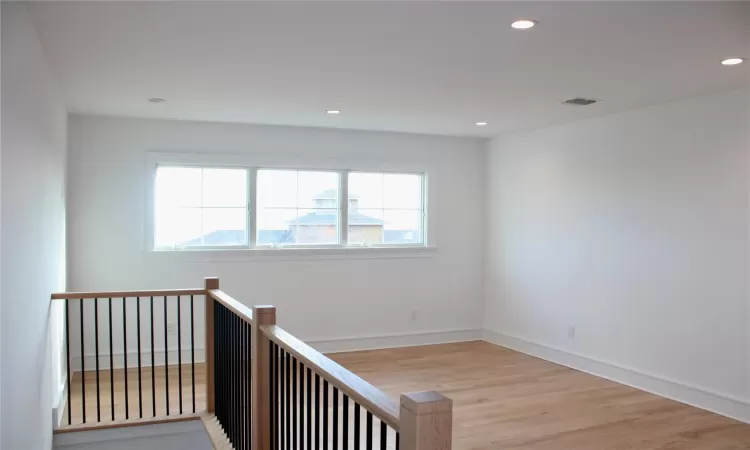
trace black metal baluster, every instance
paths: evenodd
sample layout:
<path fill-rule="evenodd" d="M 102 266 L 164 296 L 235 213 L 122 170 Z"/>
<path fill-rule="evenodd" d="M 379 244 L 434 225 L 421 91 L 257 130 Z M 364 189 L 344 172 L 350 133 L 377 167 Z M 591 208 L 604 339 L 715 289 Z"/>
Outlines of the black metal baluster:
<path fill-rule="evenodd" d="M 115 411 L 114 388 L 114 375 L 113 352 L 113 340 L 112 317 L 112 300 L 113 299 L 109 298 L 108 306 L 109 328 L 109 357 L 110 385 L 111 407 L 111 417 L 114 422 L 115 419 Z"/>
<path fill-rule="evenodd" d="M 139 418 L 143 418 L 142 395 L 142 370 L 141 347 L 141 342 L 140 309 L 140 297 L 136 297 L 137 317 L 137 335 L 138 357 L 138 391 L 139 413 Z"/>
<path fill-rule="evenodd" d="M 236 419 L 237 447 L 241 449 L 243 444 L 242 441 L 242 422 L 241 418 L 242 402 L 244 397 L 243 386 L 241 382 L 241 364 L 242 366 L 241 353 L 242 342 L 241 333 L 241 324 L 244 322 L 236 315 L 234 315 L 236 324 L 235 331 L 235 335 L 236 339 L 234 343 L 235 355 L 236 361 L 235 378 L 234 382 L 236 386 L 236 393 L 237 397 L 236 402 Z"/>
<path fill-rule="evenodd" d="M 271 437 L 271 450 L 276 450 L 276 366 L 273 359 L 276 352 L 276 346 L 270 339 L 268 342 L 268 357 L 269 383 L 269 387 L 271 390 L 271 401 L 270 422 L 269 424 L 270 428 L 268 433 Z"/>
<path fill-rule="evenodd" d="M 387 438 L 387 427 L 386 423 L 381 420 L 380 433 L 380 450 L 386 450 Z"/>
<path fill-rule="evenodd" d="M 283 376 L 284 376 L 283 361 L 283 349 L 278 346 L 278 353 L 276 362 L 278 379 L 277 388 L 279 400 L 278 403 L 278 413 L 279 435 L 279 450 L 283 450 L 285 447 L 284 441 L 285 431 L 285 424 L 284 399 Z"/>
<path fill-rule="evenodd" d="M 223 426 L 222 419 L 222 400 L 220 363 L 221 361 L 221 321 L 220 312 L 218 306 L 218 302 L 213 301 L 214 317 L 214 331 L 215 335 L 214 342 L 214 360 L 215 394 L 215 404 L 216 416 L 220 424 Z M 208 296 L 205 301 L 209 301 Z"/>
<path fill-rule="evenodd" d="M 307 371 L 306 387 L 307 405 L 307 446 L 308 450 L 313 450 L 312 443 L 312 377 L 312 371 L 308 366 Z"/>
<path fill-rule="evenodd" d="M 286 407 L 285 411 L 286 415 L 286 449 L 289 450 L 291 449 L 291 408 L 290 401 L 291 397 L 290 392 L 290 377 L 291 355 L 287 352 L 285 352 L 285 386 L 286 394 L 285 399 L 286 403 Z"/>
<path fill-rule="evenodd" d="M 355 402 L 354 405 L 354 450 L 360 450 L 360 422 L 361 406 Z"/>
<path fill-rule="evenodd" d="M 232 372 L 232 335 L 232 320 L 231 313 L 227 312 L 226 313 L 227 326 L 225 339 L 226 345 L 226 358 L 227 370 L 225 371 L 227 380 L 226 384 L 227 388 L 227 404 L 228 408 L 227 413 L 227 418 L 228 438 L 234 447 L 233 434 L 234 430 L 233 423 L 233 403 L 234 399 L 233 392 L 234 387 L 231 382 Z"/>
<path fill-rule="evenodd" d="M 233 388 L 233 412 L 234 444 L 238 447 L 240 442 L 239 435 L 239 427 L 240 425 L 238 416 L 239 412 L 239 401 L 241 398 L 239 379 L 239 365 L 238 356 L 239 340 L 238 336 L 239 324 L 240 321 L 237 315 L 232 314 L 233 323 L 231 344 L 230 348 L 232 352 L 233 368 L 231 384 Z"/>
<path fill-rule="evenodd" d="M 373 444 L 373 416 L 371 412 L 367 410 L 366 423 L 366 450 L 372 450 Z"/>
<path fill-rule="evenodd" d="M 396 450 L 399 450 L 400 448 L 400 434 L 397 430 L 396 432 Z"/>
<path fill-rule="evenodd" d="M 240 448 L 245 450 L 247 445 L 246 436 L 246 423 L 245 412 L 247 395 L 245 373 L 245 362 L 244 353 L 246 336 L 244 331 L 246 322 L 240 318 L 239 323 L 240 339 L 238 342 L 238 350 L 240 366 L 238 382 L 241 388 L 240 408 L 239 412 L 240 426 L 239 430 L 241 443 Z"/>
<path fill-rule="evenodd" d="M 229 437 L 229 404 L 229 394 L 228 375 L 229 371 L 228 345 L 228 340 L 229 326 L 228 317 L 226 309 L 222 305 L 222 316 L 223 328 L 222 333 L 223 337 L 222 348 L 222 369 L 224 409 L 223 414 L 224 412 L 223 424 L 227 432 L 227 436 Z"/>
<path fill-rule="evenodd" d="M 66 377 L 67 399 L 67 407 L 68 425 L 72 425 L 71 384 L 71 371 L 70 364 L 71 360 L 70 355 L 70 329 L 69 325 L 70 321 L 69 312 L 69 304 L 70 300 L 66 298 L 65 300 L 65 335 L 66 357 Z"/>
<path fill-rule="evenodd" d="M 245 368 L 247 375 L 247 419 L 246 423 L 247 433 L 247 446 L 248 450 L 252 449 L 252 444 L 249 442 L 252 436 L 250 432 L 251 430 L 251 423 L 253 419 L 252 415 L 253 411 L 252 407 L 253 403 L 253 369 L 252 365 L 253 339 L 253 331 L 249 323 L 246 324 L 247 336 L 247 346 L 245 346 L 245 354 L 247 355 Z"/>
<path fill-rule="evenodd" d="M 349 449 L 348 439 L 349 423 L 349 397 L 345 394 L 343 395 L 342 422 L 342 449 L 347 450 Z"/>
<path fill-rule="evenodd" d="M 227 327 L 225 309 L 222 305 L 220 308 L 221 326 L 221 332 L 220 330 L 221 340 L 220 350 L 221 356 L 220 366 L 221 374 L 221 387 L 222 409 L 222 425 L 225 431 L 228 433 L 227 411 L 227 391 L 226 374 L 227 370 L 226 351 L 226 339 Z"/>
<path fill-rule="evenodd" d="M 332 428 L 333 444 L 332 446 L 333 450 L 338 450 L 338 403 L 339 391 L 335 386 L 333 389 L 333 419 Z"/>
<path fill-rule="evenodd" d="M 154 331 L 154 310 L 153 295 L 150 298 L 150 320 L 151 330 L 150 338 L 151 350 L 151 376 L 152 398 L 152 411 L 153 417 L 156 417 L 156 401 L 155 378 L 155 366 L 154 362 L 155 358 L 155 347 L 154 342 L 155 338 Z"/>
<path fill-rule="evenodd" d="M 237 317 L 232 312 L 229 317 L 231 326 L 229 340 L 229 358 L 232 363 L 231 368 L 232 371 L 229 374 L 229 387 L 232 391 L 231 397 L 232 399 L 232 443 L 236 448 L 237 444 L 237 399 L 238 397 L 237 392 L 238 388 L 237 383 Z"/>
<path fill-rule="evenodd" d="M 122 300 L 123 322 L 123 348 L 124 366 L 123 370 L 124 374 L 124 384 L 125 406 L 125 414 L 126 420 L 129 419 L 129 408 L 128 397 L 129 399 L 128 383 L 127 372 L 128 374 L 127 355 L 127 337 L 126 304 L 126 299 L 124 296 Z"/>
<path fill-rule="evenodd" d="M 292 357 L 291 363 L 292 367 L 292 378 L 291 376 L 292 393 L 292 448 L 296 450 L 298 449 L 297 442 L 297 435 L 298 437 L 297 428 L 297 362 L 296 358 Z"/>
<path fill-rule="evenodd" d="M 190 297 L 190 313 L 191 333 L 190 337 L 191 341 L 191 378 L 192 400 L 192 412 L 195 413 L 196 411 L 195 394 L 195 355 L 194 351 L 195 347 L 194 336 L 194 297 L 192 294 Z"/>
<path fill-rule="evenodd" d="M 275 437 L 276 445 L 275 450 L 281 450 L 281 444 L 282 422 L 281 417 L 282 413 L 280 385 L 281 381 L 280 366 L 280 350 L 278 345 L 274 345 L 275 351 L 274 355 L 275 377 L 275 381 L 274 385 L 276 398 L 275 401 L 275 419 L 276 433 Z"/>
<path fill-rule="evenodd" d="M 271 450 L 277 450 L 274 446 L 275 436 L 274 432 L 275 428 L 276 401 L 276 392 L 275 388 L 276 384 L 276 376 L 275 372 L 276 368 L 273 363 L 273 358 L 274 348 L 273 341 L 269 340 L 268 343 L 268 388 L 270 393 L 269 410 L 268 434 L 271 438 Z"/>
<path fill-rule="evenodd" d="M 245 328 L 245 363 L 244 367 L 245 387 L 245 420 L 242 426 L 245 431 L 245 449 L 250 449 L 250 427 L 251 413 L 250 409 L 251 393 L 252 389 L 250 385 L 250 325 L 246 321 L 243 325 Z"/>
<path fill-rule="evenodd" d="M 320 407 L 320 376 L 316 372 L 315 377 L 315 408 L 316 413 L 315 422 L 315 450 L 320 450 L 320 414 L 321 416 Z"/>
<path fill-rule="evenodd" d="M 215 302 L 215 317 L 217 320 L 215 331 L 216 331 L 216 359 L 216 372 L 215 372 L 217 387 L 217 403 L 219 403 L 217 410 L 219 414 L 220 423 L 225 431 L 227 426 L 225 419 L 225 395 L 224 365 L 224 321 L 223 312 L 219 302 Z"/>
<path fill-rule="evenodd" d="M 233 366 L 234 362 L 233 353 L 233 320 L 232 313 L 228 313 L 228 336 L 227 340 L 228 372 L 227 370 L 228 380 L 227 384 L 229 392 L 229 413 L 228 417 L 229 429 L 229 439 L 233 446 L 235 445 L 234 433 L 235 429 L 234 425 L 234 405 L 235 397 L 234 392 L 235 386 L 232 379 L 233 377 Z"/>
<path fill-rule="evenodd" d="M 178 352 L 178 370 L 179 390 L 178 388 L 179 396 L 179 413 L 182 414 L 183 412 L 183 404 L 182 381 L 181 346 L 181 296 L 177 295 L 177 330 Z"/>
<path fill-rule="evenodd" d="M 164 366 L 165 370 L 165 397 L 166 401 L 165 406 L 165 415 L 169 416 L 169 389 L 168 366 L 168 353 L 169 349 L 168 344 L 168 315 L 167 300 L 167 296 L 164 296 L 163 300 L 164 320 L 164 352 L 165 362 Z"/>
<path fill-rule="evenodd" d="M 236 335 L 236 316 L 232 313 L 230 313 L 230 328 L 229 345 L 230 371 L 229 375 L 230 399 L 231 403 L 230 418 L 231 439 L 233 446 L 237 446 L 236 430 L 237 432 L 236 409 L 237 396 L 236 373 L 236 357 L 235 353 Z"/>
<path fill-rule="evenodd" d="M 100 392 L 100 384 L 99 361 L 99 340 L 98 333 L 99 335 L 98 318 L 98 300 L 96 297 L 94 301 L 95 343 L 95 366 L 96 388 L 97 421 L 97 422 L 101 422 Z"/>
<path fill-rule="evenodd" d="M 85 364 L 84 341 L 84 310 L 83 299 L 79 299 L 80 315 L 80 334 L 81 342 L 80 340 L 81 354 L 81 376 L 82 398 L 82 418 L 84 425 L 86 422 L 86 403 L 85 396 L 86 392 L 85 385 Z M 71 406 L 69 402 L 69 410 Z"/>
<path fill-rule="evenodd" d="M 223 382 L 221 369 L 222 355 L 222 335 L 221 320 L 222 322 L 221 312 L 218 301 L 213 301 L 214 315 L 214 328 L 215 332 L 214 349 L 215 353 L 214 362 L 214 371 L 216 391 L 215 399 L 216 415 L 222 427 L 226 427 L 223 421 Z"/>
<path fill-rule="evenodd" d="M 238 324 L 239 338 L 237 342 L 238 362 L 239 362 L 238 377 L 237 381 L 239 390 L 239 400 L 238 417 L 239 425 L 238 429 L 239 435 L 239 448 L 244 450 L 246 445 L 245 434 L 245 428 L 246 430 L 244 413 L 246 397 L 247 394 L 245 389 L 246 385 L 244 379 L 244 350 L 245 344 L 244 328 L 245 322 L 239 317 Z"/>
<path fill-rule="evenodd" d="M 304 382 L 305 368 L 304 364 L 300 360 L 299 367 L 299 434 L 300 450 L 304 450 L 305 448 L 305 398 Z"/>
<path fill-rule="evenodd" d="M 329 413 L 328 409 L 329 401 L 329 384 L 327 380 L 323 380 L 323 407 L 322 411 L 323 415 L 323 446 L 324 450 L 328 450 L 329 446 L 329 434 L 328 425 Z"/>

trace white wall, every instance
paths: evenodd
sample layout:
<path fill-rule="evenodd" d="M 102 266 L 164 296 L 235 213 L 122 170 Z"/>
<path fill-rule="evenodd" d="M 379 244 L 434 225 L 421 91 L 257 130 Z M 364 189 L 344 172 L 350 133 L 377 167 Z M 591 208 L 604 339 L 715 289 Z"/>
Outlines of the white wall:
<path fill-rule="evenodd" d="M 750 421 L 750 319 L 748 288 L 748 196 L 750 136 L 750 90 L 736 90 L 561 126 L 500 137 L 491 142 L 487 167 L 488 211 L 485 292 L 485 327 L 491 340 L 690 403 Z M 569 325 L 575 325 L 575 338 L 568 338 Z"/>
<path fill-rule="evenodd" d="M 44 60 L 44 55 L 23 4 L 3 2 L 2 7 L 2 123 L 1 205 L 0 258 L 2 284 L 0 288 L 2 376 L 0 392 L 4 411 L 0 428 L 2 437 L 1 448 L 11 450 L 51 448 L 52 412 L 60 382 L 59 375 L 60 311 L 50 305 L 50 293 L 65 289 L 65 190 L 66 113 Z"/>
<path fill-rule="evenodd" d="M 414 342 L 475 336 L 481 325 L 482 292 L 481 269 L 484 140 L 387 133 L 117 118 L 71 115 L 69 122 L 69 193 L 68 198 L 69 290 L 143 289 L 201 287 L 205 276 L 220 276 L 222 289 L 247 304 L 274 304 L 278 309 L 278 323 L 300 338 L 318 342 L 323 349 L 337 348 L 336 339 L 379 337 L 376 345 L 387 345 L 391 336 L 418 333 L 431 334 L 410 338 Z M 225 257 L 192 252 L 151 252 L 147 247 L 148 161 L 153 152 L 176 152 L 198 152 L 209 163 L 224 154 L 235 154 L 247 160 L 278 161 L 303 166 L 329 164 L 380 167 L 385 161 L 392 169 L 422 167 L 429 168 L 431 204 L 435 227 L 430 232 L 438 251 L 406 257 L 356 258 L 338 255 L 332 259 L 314 259 L 293 256 L 260 258 L 246 253 Z M 157 300 L 157 349 L 163 348 L 161 301 Z M 202 347 L 202 313 L 195 318 L 199 325 L 198 347 Z M 419 311 L 416 322 L 409 319 L 412 310 Z M 135 348 L 134 336 L 129 336 L 128 349 Z M 115 348 L 122 340 L 115 331 Z M 85 354 L 94 345 L 87 339 Z M 115 310 L 115 323 L 122 313 Z M 105 346 L 109 337 L 100 335 Z M 411 342 L 402 338 L 393 342 Z"/>

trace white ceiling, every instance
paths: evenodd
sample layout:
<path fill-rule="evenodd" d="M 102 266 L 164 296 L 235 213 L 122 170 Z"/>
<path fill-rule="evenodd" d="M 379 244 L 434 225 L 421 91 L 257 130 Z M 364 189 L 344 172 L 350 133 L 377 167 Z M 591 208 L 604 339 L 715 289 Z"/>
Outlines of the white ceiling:
<path fill-rule="evenodd" d="M 511 130 L 534 128 L 663 102 L 750 83 L 750 61 L 735 67 L 723 67 L 719 61 L 730 56 L 750 57 L 750 3 L 694 2 L 310 2 L 59 2 L 29 4 L 32 19 L 72 112 L 213 121 L 334 127 L 487 137 Z M 563 106 L 559 102 L 575 96 L 601 99 L 601 103 L 585 107 Z M 540 22 L 533 30 L 517 31 L 508 26 L 517 18 L 532 18 Z M 166 97 L 166 104 L 147 103 L 149 97 Z M 326 108 L 343 110 L 340 116 L 325 115 Z M 486 127 L 476 127 L 477 120 L 490 122 Z"/>

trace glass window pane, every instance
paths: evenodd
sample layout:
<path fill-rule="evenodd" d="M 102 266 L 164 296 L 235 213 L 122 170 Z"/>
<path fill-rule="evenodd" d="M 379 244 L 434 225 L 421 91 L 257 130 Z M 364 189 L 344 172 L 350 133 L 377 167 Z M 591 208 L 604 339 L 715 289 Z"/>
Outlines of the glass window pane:
<path fill-rule="evenodd" d="M 202 221 L 203 246 L 218 246 L 243 245 L 247 243 L 246 223 L 247 217 L 245 208 L 204 208 L 202 211 Z"/>
<path fill-rule="evenodd" d="M 203 207 L 240 207 L 245 208 L 247 203 L 247 171 L 243 169 L 218 169 L 208 168 L 203 170 Z"/>
<path fill-rule="evenodd" d="M 258 170 L 257 175 L 257 198 L 258 208 L 272 207 L 297 207 L 297 172 L 286 170 Z"/>
<path fill-rule="evenodd" d="M 200 168 L 162 167 L 158 167 L 156 172 L 155 191 L 155 206 L 159 209 L 170 207 L 197 207 L 201 206 L 201 182 L 202 176 Z"/>
<path fill-rule="evenodd" d="M 306 245 L 337 244 L 339 240 L 339 172 L 301 171 L 285 171 L 263 170 L 258 175 L 257 241 L 259 245 L 270 244 L 297 244 Z"/>
<path fill-rule="evenodd" d="M 174 248 L 179 247 L 201 245 L 201 210 L 198 208 L 173 208 L 161 208 L 156 210 L 155 219 L 155 241 L 154 243 L 156 248 Z"/>
<path fill-rule="evenodd" d="M 279 244 L 296 244 L 296 235 L 297 209 L 258 209 L 257 216 L 257 228 L 256 239 L 258 245 Z"/>
<path fill-rule="evenodd" d="M 374 209 L 383 208 L 383 174 L 379 173 L 367 173 L 351 172 L 348 177 L 349 203 L 349 211 L 361 208 Z"/>
<path fill-rule="evenodd" d="M 422 242 L 421 232 L 422 214 L 420 210 L 384 210 L 384 243 L 389 244 L 418 243 Z"/>
<path fill-rule="evenodd" d="M 422 176 L 414 174 L 384 174 L 384 209 L 422 209 Z"/>
<path fill-rule="evenodd" d="M 367 244 L 371 245 L 383 243 L 383 233 L 384 229 L 383 210 L 379 209 L 361 209 L 357 211 L 353 211 L 350 209 L 348 217 L 348 244 L 357 245 Z"/>
<path fill-rule="evenodd" d="M 315 208 L 338 207 L 339 175 L 337 172 L 320 172 L 300 171 L 298 174 L 298 208 Z"/>
<path fill-rule="evenodd" d="M 212 246 L 243 245 L 247 243 L 247 169 L 226 169 L 179 167 L 157 167 L 155 190 L 155 217 L 154 244 L 155 248 L 172 248 Z"/>
<path fill-rule="evenodd" d="M 304 244 L 316 245 L 325 244 L 338 244 L 338 229 L 339 231 L 338 209 L 324 209 L 304 210 L 299 210 L 295 233 L 297 244 Z"/>

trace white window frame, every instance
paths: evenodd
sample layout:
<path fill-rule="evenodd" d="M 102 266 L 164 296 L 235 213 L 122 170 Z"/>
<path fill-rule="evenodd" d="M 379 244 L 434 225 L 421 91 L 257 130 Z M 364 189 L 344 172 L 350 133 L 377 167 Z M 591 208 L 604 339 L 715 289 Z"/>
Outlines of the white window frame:
<path fill-rule="evenodd" d="M 434 177 L 435 170 L 424 165 L 400 163 L 391 166 L 380 161 L 373 161 L 356 163 L 337 160 L 325 160 L 307 164 L 294 158 L 284 161 L 276 155 L 216 154 L 147 152 L 146 168 L 147 172 L 147 207 L 145 235 L 147 251 L 161 253 L 184 253 L 222 251 L 248 251 L 256 253 L 274 253 L 286 250 L 299 251 L 313 255 L 334 253 L 337 249 L 350 253 L 359 249 L 371 254 L 399 254 L 408 255 L 411 250 L 436 249 L 436 239 L 429 231 L 434 229 L 434 196 L 429 190 L 435 188 L 429 183 Z M 220 246 L 196 246 L 175 248 L 167 247 L 155 248 L 155 179 L 157 167 L 225 168 L 230 169 L 243 169 L 247 171 L 247 244 Z M 286 170 L 335 172 L 339 174 L 339 244 L 323 244 L 257 245 L 257 170 Z M 421 243 L 391 244 L 348 245 L 348 176 L 350 172 L 365 173 L 386 173 L 420 175 L 422 183 L 422 204 Z M 273 160 L 281 160 L 274 164 Z"/>

